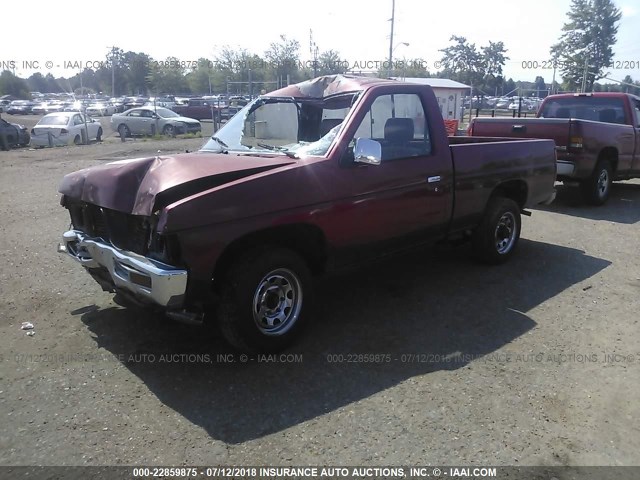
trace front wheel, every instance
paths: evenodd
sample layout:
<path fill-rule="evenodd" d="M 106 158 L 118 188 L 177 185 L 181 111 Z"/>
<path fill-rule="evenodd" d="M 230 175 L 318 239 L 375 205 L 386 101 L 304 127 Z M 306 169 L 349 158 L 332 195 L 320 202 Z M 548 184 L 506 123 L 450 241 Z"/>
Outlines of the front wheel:
<path fill-rule="evenodd" d="M 174 135 L 175 137 L 175 127 L 172 125 L 166 125 L 163 131 L 164 135 L 173 137 Z"/>
<path fill-rule="evenodd" d="M 312 279 L 310 271 L 301 257 L 291 250 L 273 247 L 251 251 L 236 262 L 220 280 L 221 297 L 217 315 L 221 331 L 228 342 L 240 350 L 250 352 L 277 352 L 289 346 L 300 332 L 310 309 L 312 298 Z"/>
<path fill-rule="evenodd" d="M 123 138 L 130 136 L 130 131 L 128 127 L 124 124 L 120 124 L 118 127 L 118 132 L 120 137 Z"/>
<path fill-rule="evenodd" d="M 481 224 L 474 230 L 472 241 L 475 255 L 481 262 L 492 264 L 499 264 L 505 262 L 513 255 L 520 236 L 521 224 L 520 208 L 513 200 L 502 197 L 494 197 L 489 200 Z"/>
<path fill-rule="evenodd" d="M 580 183 L 580 186 L 583 196 L 588 203 L 598 206 L 603 205 L 609 199 L 612 183 L 612 170 L 610 162 L 605 159 L 601 159 L 597 164 L 591 176 Z"/>

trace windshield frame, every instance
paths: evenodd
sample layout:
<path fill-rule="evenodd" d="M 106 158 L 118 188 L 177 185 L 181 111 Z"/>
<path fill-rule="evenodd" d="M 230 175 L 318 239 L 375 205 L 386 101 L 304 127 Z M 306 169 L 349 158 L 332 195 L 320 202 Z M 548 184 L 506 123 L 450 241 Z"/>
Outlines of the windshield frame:
<path fill-rule="evenodd" d="M 326 157 L 334 144 L 337 140 L 346 120 L 352 112 L 356 102 L 361 96 L 362 91 L 351 91 L 323 97 L 261 96 L 256 98 L 241 109 L 219 130 L 202 145 L 200 152 L 230 153 L 248 155 L 254 154 L 259 155 L 286 155 L 297 158 L 311 156 Z M 244 125 L 250 114 L 266 104 L 283 103 L 293 103 L 297 109 L 298 121 L 304 104 L 320 106 L 341 100 L 348 100 L 348 105 L 342 108 L 348 109 L 338 128 L 334 128 L 324 136 L 312 142 L 299 141 L 296 143 L 283 146 L 274 146 L 258 148 L 244 145 L 240 148 L 231 142 L 225 132 L 232 132 L 233 136 L 237 135 L 238 130 L 243 133 L 240 136 L 240 143 L 244 135 Z M 323 153 L 309 153 L 315 151 L 312 147 L 323 142 Z M 333 136 L 327 144 L 329 134 Z"/>

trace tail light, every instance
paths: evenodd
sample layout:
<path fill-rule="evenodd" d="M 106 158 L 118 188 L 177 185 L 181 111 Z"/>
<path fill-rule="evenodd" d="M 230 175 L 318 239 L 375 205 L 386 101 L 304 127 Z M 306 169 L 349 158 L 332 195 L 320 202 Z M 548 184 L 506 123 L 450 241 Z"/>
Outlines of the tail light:
<path fill-rule="evenodd" d="M 568 148 L 572 150 L 581 150 L 583 147 L 583 138 L 581 137 L 570 137 Z"/>

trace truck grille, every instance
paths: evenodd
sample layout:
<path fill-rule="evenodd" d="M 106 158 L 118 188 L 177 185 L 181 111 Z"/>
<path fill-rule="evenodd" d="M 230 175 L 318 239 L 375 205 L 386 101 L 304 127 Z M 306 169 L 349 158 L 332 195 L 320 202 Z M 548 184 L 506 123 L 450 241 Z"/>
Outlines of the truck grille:
<path fill-rule="evenodd" d="M 66 206 L 69 210 L 72 224 L 74 228 L 94 237 L 98 237 L 120 249 L 130 251 L 142 255 L 146 255 L 148 251 L 148 244 L 150 236 L 150 225 L 147 217 L 128 214 L 85 203 L 73 203 Z"/>

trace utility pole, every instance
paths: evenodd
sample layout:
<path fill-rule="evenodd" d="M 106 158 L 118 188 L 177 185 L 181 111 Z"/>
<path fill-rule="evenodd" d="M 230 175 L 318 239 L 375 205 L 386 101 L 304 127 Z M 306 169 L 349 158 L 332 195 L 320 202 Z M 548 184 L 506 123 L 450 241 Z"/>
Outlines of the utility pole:
<path fill-rule="evenodd" d="M 115 53 L 117 49 L 117 47 L 113 46 L 111 48 L 110 61 L 111 59 L 112 86 L 112 92 L 111 96 L 115 98 Z"/>
<path fill-rule="evenodd" d="M 395 0 L 392 0 L 392 15 L 390 20 L 391 24 L 390 38 L 389 49 L 389 56 L 388 63 L 389 61 L 388 70 L 388 77 L 390 77 L 391 73 L 393 57 L 393 41 L 394 33 L 395 11 Z"/>
<path fill-rule="evenodd" d="M 586 93 L 587 76 L 588 72 L 588 57 L 585 57 L 585 61 L 584 68 L 583 76 L 582 89 L 582 93 Z"/>
<path fill-rule="evenodd" d="M 310 54 L 313 60 L 313 75 L 314 79 L 317 75 L 318 65 L 317 58 L 318 60 L 318 53 L 319 49 L 316 43 L 314 42 L 313 37 L 312 29 L 310 29 Z"/>

